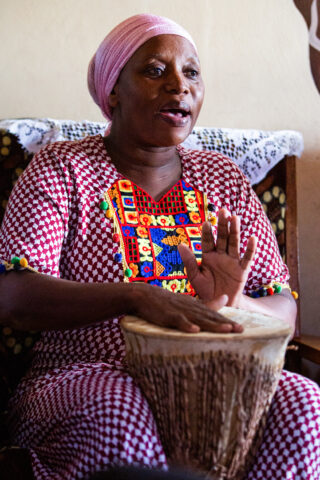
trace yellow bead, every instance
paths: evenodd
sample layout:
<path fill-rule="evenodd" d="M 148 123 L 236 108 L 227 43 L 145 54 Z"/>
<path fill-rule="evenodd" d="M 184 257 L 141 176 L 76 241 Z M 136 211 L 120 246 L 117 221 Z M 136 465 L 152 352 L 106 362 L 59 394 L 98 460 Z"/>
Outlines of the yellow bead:
<path fill-rule="evenodd" d="M 263 201 L 267 203 L 268 203 L 272 200 L 272 196 L 270 192 L 271 191 L 265 191 L 263 195 Z"/>
<path fill-rule="evenodd" d="M 12 329 L 9 327 L 5 327 L 2 329 L 2 333 L 5 335 L 11 335 L 12 333 Z"/>
<path fill-rule="evenodd" d="M 210 220 L 210 222 L 212 226 L 216 226 L 217 224 L 217 217 L 211 217 Z"/>
<path fill-rule="evenodd" d="M 108 219 L 112 218 L 112 213 L 110 209 L 106 211 L 106 214 L 105 214 Z"/>
<path fill-rule="evenodd" d="M 23 173 L 23 169 L 19 167 L 15 169 L 15 172 L 18 177 Z"/>
<path fill-rule="evenodd" d="M 9 337 L 6 341 L 6 346 L 10 348 L 13 348 L 16 343 L 16 339 L 13 337 Z"/>
<path fill-rule="evenodd" d="M 26 268 L 28 265 L 28 263 L 26 259 L 25 258 L 21 258 L 20 261 L 20 263 L 21 267 Z"/>
<path fill-rule="evenodd" d="M 1 155 L 4 156 L 8 156 L 10 152 L 8 148 L 9 147 L 2 147 L 0 150 Z"/>
<path fill-rule="evenodd" d="M 297 300 L 299 296 L 297 292 L 296 291 L 292 291 L 291 293 L 294 299 Z"/>
<path fill-rule="evenodd" d="M 20 344 L 16 344 L 13 349 L 13 353 L 16 355 L 20 354 L 22 350 L 22 345 Z"/>
<path fill-rule="evenodd" d="M 3 136 L 2 139 L 2 144 L 5 146 L 7 146 L 11 144 L 11 139 L 10 137 L 6 135 L 7 136 Z"/>
<path fill-rule="evenodd" d="M 27 347 L 30 347 L 33 343 L 33 338 L 31 337 L 26 337 L 24 341 L 24 345 Z"/>

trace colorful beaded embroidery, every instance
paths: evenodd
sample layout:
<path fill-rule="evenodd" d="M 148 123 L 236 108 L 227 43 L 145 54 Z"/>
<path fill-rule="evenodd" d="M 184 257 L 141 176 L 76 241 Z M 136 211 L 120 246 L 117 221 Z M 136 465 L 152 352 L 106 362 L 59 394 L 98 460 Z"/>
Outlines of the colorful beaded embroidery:
<path fill-rule="evenodd" d="M 125 277 L 125 281 L 144 281 L 170 290 L 174 292 L 186 293 L 194 295 L 194 291 L 187 277 L 178 249 L 179 243 L 185 243 L 191 248 L 199 263 L 201 262 L 201 224 L 208 219 L 215 224 L 215 206 L 211 203 L 209 208 L 203 193 L 181 180 L 157 203 L 146 192 L 132 182 L 126 179 L 121 179 L 116 182 L 105 194 L 100 206 L 108 219 L 113 218 L 114 222 L 114 231 L 113 240 L 118 243 L 118 248 L 115 244 L 115 261 L 122 262 Z"/>

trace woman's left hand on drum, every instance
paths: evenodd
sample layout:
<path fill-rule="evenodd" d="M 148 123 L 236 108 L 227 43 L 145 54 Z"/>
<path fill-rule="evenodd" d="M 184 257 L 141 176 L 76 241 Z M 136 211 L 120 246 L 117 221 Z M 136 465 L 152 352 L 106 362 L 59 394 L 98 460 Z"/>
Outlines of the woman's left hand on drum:
<path fill-rule="evenodd" d="M 185 245 L 179 245 L 179 251 L 187 271 L 188 277 L 193 287 L 201 299 L 208 303 L 214 299 L 224 294 L 228 295 L 228 306 L 233 306 L 237 307 L 245 285 L 256 248 L 256 237 L 249 238 L 245 252 L 242 258 L 240 256 L 240 220 L 238 216 L 230 216 L 227 210 L 222 208 L 219 213 L 218 218 L 217 239 L 215 243 L 210 223 L 205 221 L 202 230 L 202 262 L 199 266 L 194 255 L 190 249 Z"/>
<path fill-rule="evenodd" d="M 135 282 L 135 284 L 131 284 L 133 303 L 130 313 L 162 327 L 174 328 L 187 333 L 197 333 L 200 331 L 206 331 L 220 333 L 242 332 L 242 326 L 221 315 L 217 310 L 223 307 L 228 302 L 228 297 L 223 295 L 214 299 L 209 308 L 202 300 L 198 300 L 191 296 L 172 293 L 168 290 L 151 285 Z"/>

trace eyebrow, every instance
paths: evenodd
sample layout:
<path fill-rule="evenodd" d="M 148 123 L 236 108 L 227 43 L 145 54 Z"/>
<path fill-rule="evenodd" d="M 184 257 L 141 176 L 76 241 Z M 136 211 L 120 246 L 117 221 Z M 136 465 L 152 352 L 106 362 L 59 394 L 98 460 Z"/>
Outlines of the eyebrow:
<path fill-rule="evenodd" d="M 146 57 L 142 60 L 144 61 L 147 61 L 155 58 L 161 60 L 165 60 L 162 54 L 156 53 L 152 54 L 150 54 Z M 200 64 L 200 61 L 198 57 L 193 55 L 186 59 L 186 62 L 194 61 L 199 64 Z"/>

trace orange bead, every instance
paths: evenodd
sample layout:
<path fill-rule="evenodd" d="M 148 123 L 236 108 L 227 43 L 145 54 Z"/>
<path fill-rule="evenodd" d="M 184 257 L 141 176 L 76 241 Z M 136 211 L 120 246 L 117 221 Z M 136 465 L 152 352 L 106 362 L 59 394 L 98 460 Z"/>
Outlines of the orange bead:
<path fill-rule="evenodd" d="M 217 224 L 217 217 L 211 217 L 210 220 L 211 225 L 216 226 Z"/>
<path fill-rule="evenodd" d="M 296 291 L 292 291 L 291 293 L 294 299 L 297 300 L 299 296 L 297 292 Z"/>
<path fill-rule="evenodd" d="M 21 257 L 20 262 L 21 267 L 26 268 L 28 266 L 28 262 L 27 262 L 26 258 L 22 258 Z"/>
<path fill-rule="evenodd" d="M 112 218 L 113 214 L 112 216 L 112 213 L 110 209 L 108 209 L 105 214 L 108 219 Z"/>

